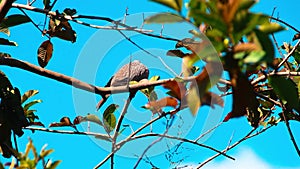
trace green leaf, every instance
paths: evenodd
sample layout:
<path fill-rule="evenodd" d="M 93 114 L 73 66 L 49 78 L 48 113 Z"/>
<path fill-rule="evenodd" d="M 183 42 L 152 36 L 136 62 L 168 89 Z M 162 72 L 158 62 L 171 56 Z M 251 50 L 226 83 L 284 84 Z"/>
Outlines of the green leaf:
<path fill-rule="evenodd" d="M 108 132 L 110 132 L 115 128 L 116 124 L 116 118 L 114 114 L 113 114 L 119 106 L 115 104 L 110 104 L 112 105 L 109 105 L 106 109 L 103 114 L 103 120 L 105 128 Z"/>
<path fill-rule="evenodd" d="M 97 139 L 104 140 L 109 141 L 110 141 L 110 140 L 109 136 L 103 135 L 99 135 L 94 137 Z"/>
<path fill-rule="evenodd" d="M 28 91 L 24 93 L 21 99 L 21 100 L 22 105 L 25 101 L 39 93 L 39 91 L 37 90 L 28 90 Z"/>
<path fill-rule="evenodd" d="M 280 24 L 273 22 L 269 23 L 267 23 L 260 26 L 257 28 L 262 32 L 268 34 L 274 33 L 284 30 L 286 30 L 286 28 L 281 26 Z"/>
<path fill-rule="evenodd" d="M 24 15 L 16 14 L 12 15 L 11 15 L 3 19 L 3 20 L 0 25 L 0 29 L 2 28 L 6 28 L 16 26 L 22 24 L 27 23 L 31 21 L 30 18 Z"/>
<path fill-rule="evenodd" d="M 180 12 L 182 8 L 183 0 L 149 0 L 163 5 L 164 5 L 179 12 Z"/>
<path fill-rule="evenodd" d="M 268 35 L 258 30 L 254 30 L 248 37 L 249 41 L 255 43 L 261 50 L 265 51 L 265 55 L 262 60 L 267 62 L 268 64 L 272 64 L 275 55 L 275 51 L 274 46 L 271 40 Z"/>
<path fill-rule="evenodd" d="M 275 92 L 283 102 L 285 104 L 287 103 L 290 109 L 291 108 L 295 109 L 298 111 L 300 107 L 299 104 L 298 90 L 296 85 L 290 78 L 286 78 L 279 76 L 270 76 L 268 79 L 270 84 Z"/>
<path fill-rule="evenodd" d="M 192 86 L 189 90 L 188 92 L 187 99 L 188 106 L 192 114 L 195 115 L 197 114 L 198 110 L 201 105 L 200 97 L 199 94 L 197 86 Z"/>
<path fill-rule="evenodd" d="M 257 4 L 257 0 L 242 0 L 239 5 L 238 10 L 238 11 L 245 10 L 249 10 L 256 2 Z"/>
<path fill-rule="evenodd" d="M 41 103 L 43 101 L 39 99 L 38 100 L 34 100 L 24 105 L 24 110 L 26 111 L 32 106 L 38 103 Z"/>
<path fill-rule="evenodd" d="M 93 114 L 88 114 L 88 115 L 84 117 L 79 121 L 82 122 L 87 121 L 95 123 L 101 125 L 99 126 L 103 126 L 103 124 L 100 120 L 98 116 Z"/>
<path fill-rule="evenodd" d="M 185 20 L 185 19 L 180 16 L 176 14 L 170 13 L 158 13 L 160 14 L 153 15 L 147 18 L 146 18 L 144 22 L 147 24 L 154 23 L 164 24 L 165 23 L 172 23 L 181 22 Z"/>
<path fill-rule="evenodd" d="M 0 45 L 4 45 L 13 46 L 18 46 L 16 42 L 10 41 L 8 39 L 0 38 Z"/>
<path fill-rule="evenodd" d="M 250 52 L 250 54 L 244 59 L 244 63 L 248 63 L 252 64 L 257 63 L 263 59 L 265 55 L 265 52 L 261 50 L 262 51 L 254 51 Z"/>

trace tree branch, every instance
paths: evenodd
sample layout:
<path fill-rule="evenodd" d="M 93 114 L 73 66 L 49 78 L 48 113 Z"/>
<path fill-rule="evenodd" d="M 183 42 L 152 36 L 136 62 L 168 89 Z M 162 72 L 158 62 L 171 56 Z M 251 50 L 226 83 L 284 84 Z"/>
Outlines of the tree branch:
<path fill-rule="evenodd" d="M 223 153 L 226 152 L 231 149 L 235 147 L 244 141 L 251 138 L 256 136 L 264 132 L 273 126 L 267 126 L 269 127 L 265 128 L 258 132 L 254 134 L 252 134 L 256 129 L 257 128 L 252 129 L 246 136 L 236 142 L 232 145 L 227 147 L 222 151 Z M 202 167 L 217 157 L 221 155 L 220 153 L 217 154 L 209 158 L 203 162 L 198 165 L 197 168 L 198 169 Z"/>
<path fill-rule="evenodd" d="M 78 135 L 85 135 L 94 136 L 99 138 L 103 138 L 103 140 L 110 140 L 110 137 L 106 134 L 102 134 L 90 132 L 79 132 L 75 131 L 59 130 L 54 130 L 46 128 L 40 128 L 28 126 L 28 127 L 23 128 L 25 129 L 33 131 L 39 131 L 53 133 L 65 134 Z"/>
<path fill-rule="evenodd" d="M 198 143 L 197 141 L 191 140 L 184 138 L 173 136 L 161 134 L 153 133 L 146 133 L 148 134 L 143 134 L 133 137 L 132 138 L 130 141 L 142 138 L 149 137 L 163 137 L 175 140 L 177 140 L 189 143 L 205 148 L 209 149 L 218 153 L 220 153 L 220 155 L 222 155 L 232 160 L 234 160 L 236 159 L 212 147 L 208 146 L 204 144 Z"/>
<path fill-rule="evenodd" d="M 0 3 L 0 24 L 4 18 L 12 6 L 12 5 L 14 1 L 15 0 L 2 0 Z"/>

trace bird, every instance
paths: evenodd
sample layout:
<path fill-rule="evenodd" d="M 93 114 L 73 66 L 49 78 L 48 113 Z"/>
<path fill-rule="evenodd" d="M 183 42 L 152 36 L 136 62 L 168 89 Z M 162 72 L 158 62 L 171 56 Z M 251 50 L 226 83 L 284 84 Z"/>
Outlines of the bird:
<path fill-rule="evenodd" d="M 149 69 L 143 64 L 139 61 L 137 60 L 135 60 L 123 66 L 112 76 L 105 86 L 106 87 L 110 87 L 123 86 L 128 85 L 130 81 L 140 81 L 143 79 L 148 79 L 149 75 Z M 96 107 L 97 111 L 101 108 L 101 107 L 106 101 L 111 94 L 107 94 L 103 96 L 102 97 L 102 98 L 98 103 Z"/>

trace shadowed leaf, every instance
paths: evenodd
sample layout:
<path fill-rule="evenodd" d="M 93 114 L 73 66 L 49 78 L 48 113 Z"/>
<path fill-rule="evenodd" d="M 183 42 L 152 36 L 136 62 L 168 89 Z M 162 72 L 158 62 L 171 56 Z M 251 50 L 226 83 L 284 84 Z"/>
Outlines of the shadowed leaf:
<path fill-rule="evenodd" d="M 1 23 L 0 24 L 0 29 L 3 28 L 11 27 L 22 24 L 30 22 L 30 18 L 26 17 L 28 16 L 17 14 L 13 14 L 15 15 L 11 15 L 3 19 Z"/>
<path fill-rule="evenodd" d="M 52 123 L 48 126 L 51 127 L 60 127 L 69 126 L 73 126 L 72 122 L 71 122 L 69 117 L 65 117 L 61 118 L 60 122 L 57 123 L 57 122 Z"/>
<path fill-rule="evenodd" d="M 47 65 L 50 60 L 52 56 L 53 48 L 53 46 L 50 40 L 47 40 L 43 42 L 38 49 L 38 61 L 39 65 L 43 68 Z"/>
<path fill-rule="evenodd" d="M 14 46 L 18 46 L 16 42 L 10 41 L 8 39 L 0 38 L 0 45 Z"/>

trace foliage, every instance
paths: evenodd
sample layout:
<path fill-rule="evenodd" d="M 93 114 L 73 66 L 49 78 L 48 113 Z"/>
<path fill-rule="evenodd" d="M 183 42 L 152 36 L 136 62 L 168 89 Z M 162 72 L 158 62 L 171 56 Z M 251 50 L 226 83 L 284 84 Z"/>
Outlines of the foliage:
<path fill-rule="evenodd" d="M 289 127 L 289 120 L 300 121 L 300 80 L 299 75 L 300 53 L 299 41 L 296 45 L 285 43 L 278 49 L 279 53 L 285 52 L 287 56 L 282 59 L 276 56 L 273 34 L 287 29 L 277 22 L 272 21 L 272 17 L 261 13 L 252 12 L 251 8 L 258 2 L 254 0 L 190 0 L 187 4 L 187 13 L 183 14 L 183 0 L 150 0 L 170 8 L 171 12 L 158 13 L 145 19 L 144 24 L 167 24 L 187 21 L 194 24 L 200 30 L 190 30 L 192 36 L 177 40 L 173 48 L 169 49 L 166 55 L 182 60 L 185 66 L 182 67 L 182 75 L 168 80 L 161 80 L 159 75 L 139 81 L 130 81 L 129 96 L 119 117 L 115 113 L 120 105 L 112 103 L 102 112 L 102 118 L 96 114 L 89 113 L 85 116 L 76 116 L 73 121 L 67 116 L 62 117 L 59 122 L 52 122 L 48 127 L 73 127 L 75 135 L 80 133 L 76 126 L 84 122 L 94 123 L 105 131 L 105 135 L 95 135 L 95 137 L 111 142 L 113 148 L 110 158 L 128 141 L 134 137 L 140 130 L 133 131 L 124 141 L 117 143 L 117 137 L 127 127 L 121 128 L 123 119 L 126 114 L 128 106 L 139 90 L 148 100 L 142 108 L 151 111 L 153 116 L 164 117 L 169 120 L 173 118 L 182 110 L 188 108 L 192 115 L 196 116 L 202 106 L 209 106 L 213 108 L 217 106 L 224 107 L 223 97 L 232 94 L 233 101 L 231 110 L 225 117 L 223 122 L 227 122 L 234 118 L 246 117 L 249 123 L 255 130 L 260 127 L 266 129 L 284 121 L 290 132 L 290 138 L 294 139 Z M 159 36 L 138 30 L 123 23 L 104 17 L 87 16 L 81 15 L 76 16 L 76 9 L 67 8 L 60 12 L 49 12 L 55 3 L 45 0 L 43 4 L 48 18 L 47 29 L 40 31 L 48 38 L 38 47 L 37 56 L 40 68 L 30 67 L 36 71 L 35 73 L 69 84 L 84 85 L 81 81 L 64 76 L 47 72 L 45 68 L 53 56 L 54 46 L 50 40 L 55 37 L 75 44 L 77 35 L 70 22 L 80 18 L 97 19 L 111 22 L 120 33 L 119 26 L 130 31 L 135 31 L 153 37 L 164 39 L 168 39 L 168 37 Z M 29 90 L 21 97 L 19 90 L 11 84 L 5 74 L 1 72 L 0 81 L 1 96 L 0 129 L 1 136 L 0 143 L 4 157 L 9 157 L 14 154 L 10 137 L 12 131 L 20 137 L 23 133 L 22 128 L 31 125 L 44 126 L 35 113 L 37 111 L 31 109 L 33 105 L 43 102 L 39 100 L 27 101 L 37 94 L 38 90 Z M 24 154 L 19 156 L 20 167 L 35 168 L 38 162 L 42 160 L 44 167 L 45 157 L 53 151 L 44 149 L 38 155 L 30 139 Z M 33 21 L 26 15 L 15 14 L 7 16 L 0 24 L 0 32 L 10 36 L 9 28 Z M 17 46 L 17 43 L 4 38 L 0 38 L 0 45 Z M 161 96 L 156 93 L 158 84 L 166 90 L 166 96 Z M 0 60 L 7 60 L 12 56 L 7 53 L 0 53 Z M 222 97 L 211 90 L 215 85 L 222 92 Z M 98 93 L 104 98 L 112 92 L 99 90 Z M 59 160 L 49 164 L 49 168 L 58 166 Z M 31 149 L 34 155 L 34 159 L 30 161 L 28 154 Z M 196 67 L 199 61 L 205 62 L 203 68 Z M 130 42 L 141 49 L 134 41 L 122 34 Z M 91 85 L 87 84 L 80 89 L 87 90 Z M 212 44 L 217 54 L 210 53 Z M 92 27 L 92 25 L 77 21 L 77 23 Z M 222 79 L 224 72 L 228 73 L 229 77 Z M 210 40 L 202 41 L 203 34 Z M 294 36 L 293 40 L 299 39 L 299 33 Z M 166 133 L 171 125 L 166 124 Z M 293 143 L 297 151 L 297 144 Z"/>

